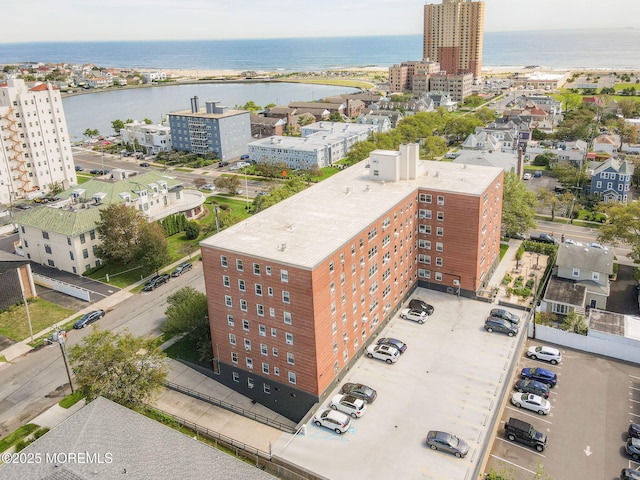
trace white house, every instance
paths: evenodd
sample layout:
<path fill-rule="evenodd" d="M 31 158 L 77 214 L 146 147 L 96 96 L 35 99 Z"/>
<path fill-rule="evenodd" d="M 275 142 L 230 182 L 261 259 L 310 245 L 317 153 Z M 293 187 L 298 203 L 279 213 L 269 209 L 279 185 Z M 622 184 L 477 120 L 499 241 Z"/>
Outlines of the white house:
<path fill-rule="evenodd" d="M 149 125 L 143 122 L 135 121 L 134 122 L 125 124 L 124 128 L 120 131 L 122 142 L 128 145 L 135 145 L 136 141 L 140 147 L 146 149 L 147 153 L 156 154 L 162 151 L 168 152 L 172 150 L 171 133 L 171 129 L 168 125 L 156 124 Z"/>

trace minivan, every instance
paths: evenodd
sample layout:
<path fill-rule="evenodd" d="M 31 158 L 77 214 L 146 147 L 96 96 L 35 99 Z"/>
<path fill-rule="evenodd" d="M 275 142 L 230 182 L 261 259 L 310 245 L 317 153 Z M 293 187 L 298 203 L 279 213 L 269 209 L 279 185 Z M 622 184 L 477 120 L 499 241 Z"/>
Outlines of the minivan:
<path fill-rule="evenodd" d="M 504 319 L 490 316 L 486 319 L 484 327 L 489 333 L 495 331 L 500 333 L 504 333 L 511 337 L 517 335 L 518 331 L 518 327 L 510 322 Z"/>

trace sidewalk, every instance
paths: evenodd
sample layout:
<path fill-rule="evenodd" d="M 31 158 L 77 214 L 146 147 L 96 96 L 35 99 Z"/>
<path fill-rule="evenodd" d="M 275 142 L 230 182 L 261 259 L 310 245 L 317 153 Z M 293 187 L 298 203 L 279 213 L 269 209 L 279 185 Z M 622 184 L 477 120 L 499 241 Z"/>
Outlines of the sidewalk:
<path fill-rule="evenodd" d="M 276 428 L 268 426 L 224 409 L 175 391 L 164 388 L 154 404 L 155 407 L 168 413 L 220 433 L 264 451 L 269 452 L 272 445 L 283 435 L 289 435 Z M 256 414 L 264 416 L 295 428 L 296 423 L 258 403 L 254 403 L 248 398 L 179 362 L 174 360 L 170 360 L 170 369 L 167 380 L 198 392 L 226 402 Z"/>

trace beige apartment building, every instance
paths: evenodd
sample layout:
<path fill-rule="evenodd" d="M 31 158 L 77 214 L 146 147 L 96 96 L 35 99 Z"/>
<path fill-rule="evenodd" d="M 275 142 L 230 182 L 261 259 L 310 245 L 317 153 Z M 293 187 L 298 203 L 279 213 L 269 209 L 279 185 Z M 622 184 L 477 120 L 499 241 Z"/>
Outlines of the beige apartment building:
<path fill-rule="evenodd" d="M 484 2 L 471 0 L 442 0 L 442 4 L 425 4 L 424 9 L 424 39 L 423 58 L 438 62 L 442 70 L 450 74 L 472 73 L 477 84 L 481 79 L 484 19 Z"/>
<path fill-rule="evenodd" d="M 21 79 L 9 78 L 6 82 L 0 84 L 0 204 L 8 205 L 21 199 L 34 197 L 48 191 L 52 184 L 59 183 L 66 189 L 77 184 L 68 131 L 59 89 L 48 83 L 39 83 L 29 86 Z"/>

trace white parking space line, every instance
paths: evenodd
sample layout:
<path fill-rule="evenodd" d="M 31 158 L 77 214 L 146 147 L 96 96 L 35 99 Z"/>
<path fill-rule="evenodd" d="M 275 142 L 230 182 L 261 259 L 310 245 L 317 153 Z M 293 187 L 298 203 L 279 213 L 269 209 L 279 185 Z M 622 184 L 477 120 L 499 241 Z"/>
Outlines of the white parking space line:
<path fill-rule="evenodd" d="M 635 400 L 631 399 L 628 400 L 631 401 L 633 403 L 639 403 L 640 405 L 640 401 Z"/>
<path fill-rule="evenodd" d="M 629 377 L 640 380 L 640 377 L 639 376 L 629 375 L 628 375 Z"/>
<path fill-rule="evenodd" d="M 629 389 L 634 390 L 640 391 L 640 388 L 634 387 L 628 387 Z"/>
<path fill-rule="evenodd" d="M 640 416 L 639 414 L 635 414 L 630 412 L 629 414 L 636 417 L 640 417 Z M 631 405 L 630 408 L 632 408 Z"/>
<path fill-rule="evenodd" d="M 500 440 L 508 444 L 509 445 L 527 452 L 541 457 L 546 458 L 543 454 L 514 442 L 512 442 L 505 438 L 500 437 L 496 437 L 496 439 Z M 492 454 L 491 454 L 491 456 L 496 456 Z"/>
<path fill-rule="evenodd" d="M 524 409 L 519 408 L 508 405 L 506 405 L 506 409 L 508 409 L 518 413 L 518 414 L 522 414 L 530 417 L 533 418 L 539 419 L 541 421 L 551 425 L 553 423 L 550 421 L 546 420 L 544 415 L 541 415 L 531 414 Z"/>
<path fill-rule="evenodd" d="M 533 471 L 521 466 L 500 457 L 496 456 L 492 454 L 491 456 L 494 458 L 498 459 L 500 461 L 508 464 L 525 471 L 537 476 L 537 472 Z"/>

